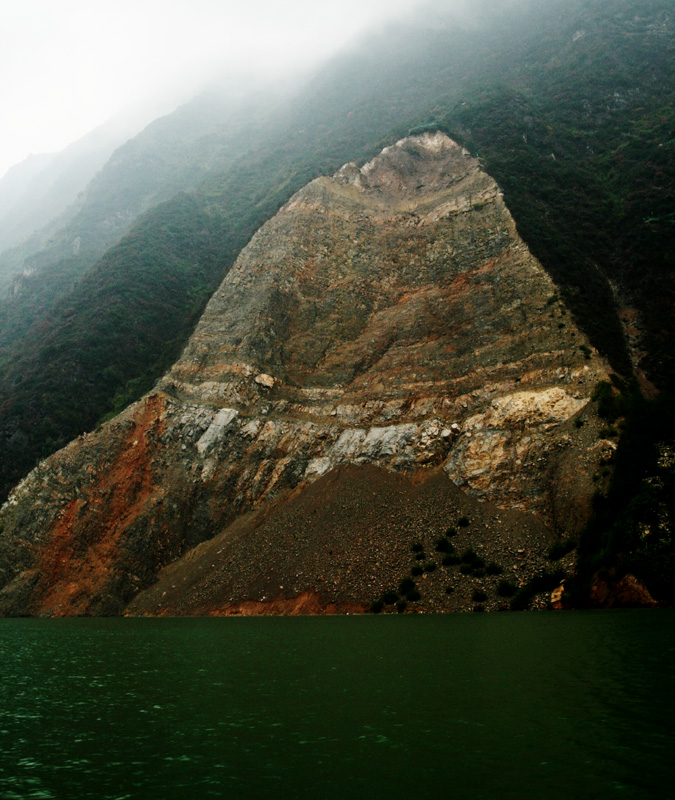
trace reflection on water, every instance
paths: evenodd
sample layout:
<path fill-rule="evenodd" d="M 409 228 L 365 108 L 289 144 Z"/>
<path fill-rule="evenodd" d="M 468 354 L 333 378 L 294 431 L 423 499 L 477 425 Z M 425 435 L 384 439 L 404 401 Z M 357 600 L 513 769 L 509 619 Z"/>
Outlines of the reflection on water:
<path fill-rule="evenodd" d="M 0 620 L 0 798 L 166 798 L 212 797 L 261 798 L 427 797 L 478 798 L 639 798 L 671 796 L 675 639 L 673 611 L 632 611 L 439 616 L 169 620 Z"/>

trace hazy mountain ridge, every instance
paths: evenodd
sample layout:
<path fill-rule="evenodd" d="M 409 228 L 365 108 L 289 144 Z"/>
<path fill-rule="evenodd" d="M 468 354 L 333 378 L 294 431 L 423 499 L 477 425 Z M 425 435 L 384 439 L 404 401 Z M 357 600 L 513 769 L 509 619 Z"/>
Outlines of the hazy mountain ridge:
<path fill-rule="evenodd" d="M 130 121 L 127 125 L 113 120 L 110 124 L 101 126 L 59 153 L 32 156 L 9 170 L 0 181 L 0 254 L 49 224 L 70 206 L 119 145 L 137 132 Z M 0 259 L 0 289 L 4 288 L 12 276 L 11 269 L 24 267 L 17 253 L 13 260 Z M 42 233 L 39 238 L 45 243 L 47 235 Z"/>
<path fill-rule="evenodd" d="M 212 91 L 149 124 L 143 131 L 116 149 L 100 171 L 93 175 L 74 205 L 59 218 L 52 220 L 44 232 L 37 231 L 29 242 L 0 256 L 0 271 L 7 273 L 12 268 L 31 277 L 30 281 L 15 281 L 13 303 L 20 306 L 22 295 L 41 290 L 35 282 L 46 282 L 48 290 L 51 270 L 59 270 L 60 262 L 75 255 L 81 263 L 77 270 L 69 269 L 74 281 L 89 268 L 105 250 L 117 241 L 143 212 L 171 198 L 178 192 L 192 189 L 200 183 L 205 172 L 227 165 L 232 159 L 233 142 L 240 142 L 240 148 L 254 146 L 255 140 L 249 129 L 250 116 L 259 116 L 261 107 L 272 103 L 273 97 L 236 98 Z M 62 294 L 58 291 L 49 291 L 49 302 L 53 303 Z"/>

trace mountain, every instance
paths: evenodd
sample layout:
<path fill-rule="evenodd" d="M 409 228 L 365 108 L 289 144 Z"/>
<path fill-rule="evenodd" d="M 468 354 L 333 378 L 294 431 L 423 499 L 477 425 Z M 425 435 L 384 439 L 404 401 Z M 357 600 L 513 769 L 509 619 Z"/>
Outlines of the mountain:
<path fill-rule="evenodd" d="M 49 171 L 57 173 L 55 182 L 44 168 L 33 180 L 38 186 L 28 186 L 25 204 L 15 201 L 6 218 L 0 219 L 2 240 L 17 236 L 12 224 L 22 213 L 40 213 L 38 190 L 52 194 L 66 183 L 77 186 L 79 194 L 70 193 L 68 208 L 18 247 L 10 248 L 0 255 L 0 280 L 11 281 L 14 273 L 24 275 L 23 280 L 15 280 L 12 293 L 15 303 L 36 290 L 32 283 L 38 280 L 48 283 L 43 293 L 53 305 L 64 293 L 48 282 L 52 273 L 66 269 L 72 282 L 93 265 L 99 256 L 123 235 L 143 212 L 171 198 L 180 191 L 191 189 L 201 181 L 205 172 L 229 163 L 233 141 L 247 148 L 255 145 L 255 136 L 249 131 L 251 118 L 273 100 L 268 94 L 261 96 L 254 90 L 244 97 L 226 84 L 220 90 L 212 89 L 147 126 L 141 133 L 127 141 L 106 127 L 96 131 L 49 161 Z M 87 179 L 82 184 L 82 175 L 88 171 Z M 31 282 L 25 278 L 38 272 Z M 85 157 L 91 150 L 93 154 L 88 162 Z M 12 178 L 12 170 L 5 179 Z"/>
<path fill-rule="evenodd" d="M 0 464 L 2 494 L 42 456 L 64 445 L 71 437 L 94 426 L 101 416 L 148 386 L 175 357 L 224 272 L 223 261 L 233 260 L 257 224 L 237 219 L 237 231 L 221 212 L 187 190 L 201 181 L 207 165 L 228 163 L 237 147 L 246 150 L 255 145 L 256 135 L 249 132 L 252 109 L 261 110 L 256 117 L 259 121 L 272 101 L 268 94 L 234 98 L 228 89 L 224 93 L 210 92 L 147 127 L 140 135 L 120 147 L 64 216 L 0 258 L 0 269 L 19 260 L 22 270 L 0 308 L 0 438 L 4 455 Z"/>
<path fill-rule="evenodd" d="M 77 200 L 78 194 L 83 191 L 94 176 L 106 163 L 114 151 L 126 140 L 137 133 L 141 125 L 136 115 L 126 115 L 114 119 L 91 132 L 59 153 L 34 155 L 9 170 L 0 181 L 0 254 L 37 231 L 41 231 L 38 241 L 45 243 L 49 231 L 53 232 L 52 222 Z M 11 275 L 7 273 L 9 263 L 0 269 L 0 288 L 4 288 Z"/>
<path fill-rule="evenodd" d="M 29 155 L 25 160 L 9 169 L 0 180 L 0 219 L 11 211 L 16 202 L 17 196 L 20 197 L 41 172 L 51 164 L 54 158 L 54 154 Z"/>
<path fill-rule="evenodd" d="M 495 4 L 458 22 L 439 10 L 382 31 L 330 62 L 291 98 L 262 96 L 237 109 L 205 97 L 158 122 L 117 154 L 84 195 L 84 203 L 48 245 L 9 254 L 23 273 L 0 308 L 0 478 L 4 495 L 36 462 L 148 391 L 179 354 L 207 301 L 256 229 L 312 177 L 333 172 L 346 162 L 363 163 L 382 147 L 415 130 L 443 130 L 473 153 L 500 185 L 523 239 L 551 277 L 574 322 L 614 371 L 597 398 L 610 440 L 621 436 L 611 485 L 606 492 L 609 464 L 599 468 L 593 518 L 579 548 L 586 584 L 600 571 L 615 571 L 618 552 L 624 569 L 639 574 L 662 599 L 671 596 L 673 492 L 672 448 L 673 328 L 672 308 L 675 108 L 673 7 L 665 0 L 554 0 L 548 3 Z"/>
<path fill-rule="evenodd" d="M 440 537 L 463 507 L 475 522 L 465 544 L 502 557 L 516 558 L 508 533 L 518 526 L 529 531 L 527 560 L 507 570 L 510 577 L 528 581 L 557 535 L 577 534 L 589 516 L 599 463 L 612 460 L 616 444 L 598 435 L 603 423 L 590 396 L 609 373 L 555 294 L 554 284 L 520 239 L 496 184 L 461 147 L 438 131 L 401 140 L 361 168 L 349 163 L 332 178 L 314 179 L 257 232 L 214 295 L 180 359 L 151 393 L 118 417 L 44 462 L 18 487 L 2 510 L 3 614 L 105 614 L 121 612 L 138 591 L 153 582 L 156 570 L 199 542 L 211 538 L 212 569 L 194 580 L 191 555 L 171 572 L 173 583 L 190 574 L 192 606 L 182 596 L 180 612 L 225 610 L 229 603 L 292 603 L 308 593 L 319 606 L 365 607 L 402 580 L 415 543 L 426 536 L 405 503 L 418 483 L 437 496 L 424 527 Z M 361 483 L 367 497 L 384 483 L 390 523 L 371 529 L 363 517 L 326 520 L 325 510 L 296 515 L 284 501 L 303 504 L 303 487 L 322 477 L 337 484 L 329 495 L 338 507 L 350 482 Z M 468 603 L 477 578 L 468 576 L 446 595 L 441 570 L 424 585 L 434 607 Z M 397 496 L 382 469 L 403 473 L 413 481 Z M 502 544 L 481 544 L 482 527 L 501 527 Z M 177 611 L 161 599 L 161 577 L 150 610 Z M 456 485 L 493 506 L 461 502 Z M 496 605 L 495 577 L 480 582 Z M 501 518 L 498 507 L 522 512 Z M 242 515 L 258 511 L 259 517 L 242 523 Z M 370 466 L 357 471 L 340 469 L 349 464 Z M 308 535 L 328 524 L 327 536 Z M 148 601 L 140 598 L 136 610 L 148 610 Z"/>

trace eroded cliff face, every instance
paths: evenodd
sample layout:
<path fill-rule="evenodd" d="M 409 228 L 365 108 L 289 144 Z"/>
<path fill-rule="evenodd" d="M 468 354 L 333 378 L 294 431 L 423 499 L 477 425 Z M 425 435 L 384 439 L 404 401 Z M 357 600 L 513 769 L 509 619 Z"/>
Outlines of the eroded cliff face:
<path fill-rule="evenodd" d="M 556 297 L 554 285 L 520 239 L 496 184 L 465 151 L 439 132 L 401 140 L 360 169 L 350 163 L 332 178 L 318 178 L 303 189 L 252 238 L 210 303 L 182 357 L 152 393 L 93 434 L 83 437 L 41 464 L 18 486 L 0 513 L 0 608 L 6 613 L 120 613 L 139 590 L 153 582 L 156 571 L 241 516 L 346 464 L 371 465 L 410 474 L 435 468 L 472 497 L 532 514 L 553 531 L 573 533 L 586 519 L 597 465 L 611 457 L 612 444 L 597 439 L 598 422 L 589 396 L 607 369 Z M 330 602 L 364 603 L 352 583 L 346 595 L 337 590 Z M 257 602 L 252 589 L 238 600 Z"/>

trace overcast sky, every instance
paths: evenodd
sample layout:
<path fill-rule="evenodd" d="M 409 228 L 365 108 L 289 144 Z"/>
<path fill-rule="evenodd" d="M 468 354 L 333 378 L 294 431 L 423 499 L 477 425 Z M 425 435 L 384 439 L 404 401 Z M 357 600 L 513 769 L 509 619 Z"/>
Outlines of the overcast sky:
<path fill-rule="evenodd" d="M 368 27 L 411 11 L 419 0 L 266 0 L 39 0 L 0 0 L 0 175 L 29 154 L 59 151 L 132 103 L 156 104 L 157 113 L 166 113 L 171 97 L 177 102 L 185 100 L 198 82 L 225 65 L 229 70 L 277 75 L 284 70 L 298 69 L 331 54 Z"/>

